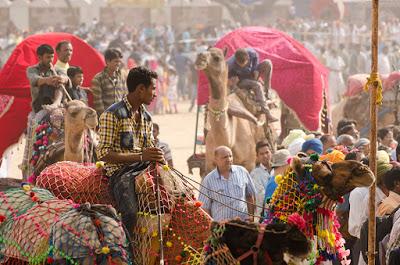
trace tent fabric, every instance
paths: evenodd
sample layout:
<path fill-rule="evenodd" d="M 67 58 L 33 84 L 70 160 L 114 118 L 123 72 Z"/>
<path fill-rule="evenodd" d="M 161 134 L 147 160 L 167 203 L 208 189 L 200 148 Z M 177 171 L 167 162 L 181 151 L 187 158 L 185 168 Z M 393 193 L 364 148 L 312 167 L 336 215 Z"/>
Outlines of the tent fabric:
<path fill-rule="evenodd" d="M 31 101 L 29 81 L 26 76 L 26 71 L 27 67 L 36 64 L 38 61 L 36 54 L 37 47 L 46 43 L 50 45 L 54 48 L 58 42 L 65 40 L 71 41 L 74 50 L 70 65 L 73 66 L 80 66 L 83 70 L 85 76 L 83 86 L 90 87 L 90 83 L 95 74 L 99 72 L 104 68 L 105 64 L 103 56 L 92 47 L 81 39 L 71 34 L 65 33 L 48 33 L 44 34 L 39 34 L 30 36 L 20 43 L 14 50 L 0 72 L 0 97 L 6 95 L 15 97 L 13 103 L 0 119 L 0 126 L 7 129 L 1 130 L 0 157 L 6 148 L 12 144 L 17 142 L 20 136 L 26 128 L 27 117 L 31 109 L 30 105 Z M 57 58 L 55 58 L 54 63 L 56 62 Z"/>
<path fill-rule="evenodd" d="M 299 119 L 308 130 L 318 130 L 320 123 L 320 113 L 323 103 L 323 88 L 328 96 L 328 70 L 320 63 L 316 57 L 301 44 L 288 35 L 280 31 L 263 27 L 246 27 L 238 29 L 227 34 L 216 43 L 214 47 L 223 48 L 227 48 L 227 59 L 239 48 L 253 47 L 258 53 L 261 60 L 270 59 L 273 65 L 272 82 L 272 88 L 277 92 L 279 96 L 297 115 Z M 208 82 L 204 72 L 199 72 L 198 97 L 198 104 L 201 105 L 208 103 Z"/>

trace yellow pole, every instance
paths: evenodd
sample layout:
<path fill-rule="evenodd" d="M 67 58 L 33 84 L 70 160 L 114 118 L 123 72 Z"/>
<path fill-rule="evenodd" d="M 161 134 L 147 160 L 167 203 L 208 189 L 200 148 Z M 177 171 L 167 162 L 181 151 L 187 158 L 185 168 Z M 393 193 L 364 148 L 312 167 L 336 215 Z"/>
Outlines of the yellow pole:
<path fill-rule="evenodd" d="M 371 75 L 369 80 L 370 96 L 370 120 L 371 124 L 370 139 L 371 144 L 369 161 L 371 170 L 376 177 L 377 169 L 376 157 L 377 147 L 377 96 L 379 84 L 378 65 L 378 42 L 379 0 L 372 0 L 372 16 L 371 49 L 372 55 L 371 62 Z M 375 180 L 369 191 L 369 225 L 368 230 L 369 234 L 368 241 L 368 265 L 375 265 L 376 251 L 375 245 L 376 231 L 376 218 L 375 220 L 376 213 L 375 204 L 376 184 Z"/>

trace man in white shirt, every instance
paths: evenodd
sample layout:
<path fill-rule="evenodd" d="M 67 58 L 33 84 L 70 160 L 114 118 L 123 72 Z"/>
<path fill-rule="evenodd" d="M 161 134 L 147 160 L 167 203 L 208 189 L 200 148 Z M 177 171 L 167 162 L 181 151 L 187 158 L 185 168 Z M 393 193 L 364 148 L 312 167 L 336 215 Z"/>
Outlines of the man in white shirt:
<path fill-rule="evenodd" d="M 387 46 L 383 47 L 382 51 L 379 55 L 378 64 L 379 69 L 379 73 L 383 75 L 387 75 L 391 73 L 391 65 L 389 57 L 389 48 L 390 47 Z"/>
<path fill-rule="evenodd" d="M 257 206 L 255 210 L 255 215 L 261 215 L 263 203 L 264 203 L 265 188 L 266 184 L 270 178 L 272 153 L 269 146 L 268 142 L 265 140 L 261 140 L 256 145 L 257 163 L 258 161 L 257 167 L 252 170 L 250 174 L 254 184 L 256 193 L 256 204 Z"/>

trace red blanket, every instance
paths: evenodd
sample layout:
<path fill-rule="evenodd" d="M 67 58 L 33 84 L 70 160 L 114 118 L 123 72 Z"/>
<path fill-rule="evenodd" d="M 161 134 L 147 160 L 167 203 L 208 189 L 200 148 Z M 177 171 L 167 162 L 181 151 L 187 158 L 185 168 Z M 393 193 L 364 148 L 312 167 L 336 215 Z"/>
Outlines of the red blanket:
<path fill-rule="evenodd" d="M 318 130 L 320 123 L 320 113 L 323 102 L 323 86 L 328 92 L 328 70 L 301 44 L 286 34 L 277 30 L 261 27 L 246 27 L 230 32 L 223 37 L 216 43 L 215 47 L 222 48 L 227 47 L 228 51 L 227 58 L 233 54 L 235 50 L 239 48 L 252 47 L 258 51 L 261 60 L 266 59 L 270 59 L 273 63 L 272 86 L 277 92 L 279 96 L 297 115 L 306 128 L 310 130 Z M 198 104 L 205 104 L 208 100 L 208 82 L 205 74 L 200 72 L 198 92 Z"/>
<path fill-rule="evenodd" d="M 26 73 L 27 67 L 37 63 L 36 48 L 40 45 L 46 43 L 55 48 L 56 44 L 63 40 L 68 40 L 72 43 L 74 51 L 70 64 L 72 66 L 79 66 L 83 69 L 85 78 L 83 86 L 89 87 L 92 79 L 94 75 L 102 70 L 105 65 L 103 56 L 97 52 L 94 48 L 79 38 L 73 35 L 65 33 L 48 33 L 30 36 L 17 46 L 0 72 L 0 97 L 3 95 L 10 95 L 15 97 L 14 101 L 10 108 L 0 118 L 0 140 L 0 157 L 7 147 L 16 142 L 26 127 L 27 116 L 31 109 L 30 104 L 31 100 L 30 95 L 30 88 Z"/>

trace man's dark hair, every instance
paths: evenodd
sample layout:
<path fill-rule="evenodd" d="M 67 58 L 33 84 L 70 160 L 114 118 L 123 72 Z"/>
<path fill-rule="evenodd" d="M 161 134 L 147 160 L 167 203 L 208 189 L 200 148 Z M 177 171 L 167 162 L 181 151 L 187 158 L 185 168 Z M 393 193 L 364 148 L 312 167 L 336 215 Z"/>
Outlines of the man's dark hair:
<path fill-rule="evenodd" d="M 109 48 L 111 49 L 107 49 L 104 53 L 104 57 L 106 61 L 111 61 L 111 60 L 119 58 L 120 60 L 123 57 L 121 51 L 119 49 L 113 48 Z"/>
<path fill-rule="evenodd" d="M 249 56 L 246 50 L 242 48 L 237 50 L 236 50 L 235 54 L 235 58 L 237 62 L 241 64 L 245 62 L 245 61 L 249 59 Z"/>
<path fill-rule="evenodd" d="M 386 127 L 384 128 L 379 129 L 377 133 L 377 137 L 382 140 L 384 139 L 387 134 L 391 131 L 389 128 Z"/>
<path fill-rule="evenodd" d="M 77 66 L 72 66 L 68 68 L 67 73 L 67 74 L 69 78 L 73 78 L 75 75 L 79 74 L 83 74 L 83 72 L 82 68 L 81 68 Z"/>
<path fill-rule="evenodd" d="M 396 168 L 396 167 L 388 171 L 384 174 L 383 179 L 384 184 L 389 190 L 393 191 L 395 184 L 396 181 L 400 181 L 400 168 Z"/>
<path fill-rule="evenodd" d="M 350 132 L 354 127 L 355 126 L 352 122 L 352 124 L 349 124 L 344 126 L 338 131 L 338 135 L 349 134 L 349 130 Z"/>
<path fill-rule="evenodd" d="M 256 154 L 258 154 L 258 151 L 262 148 L 266 146 L 270 149 L 270 148 L 269 144 L 267 140 L 262 140 L 256 143 Z"/>
<path fill-rule="evenodd" d="M 37 55 L 41 56 L 45 54 L 54 54 L 54 49 L 49 45 L 47 44 L 43 44 L 41 45 L 37 48 L 36 53 Z"/>
<path fill-rule="evenodd" d="M 58 53 L 60 51 L 62 46 L 67 44 L 71 44 L 71 42 L 67 40 L 64 40 L 62 41 L 58 43 L 57 42 L 56 48 L 55 48 Z"/>
<path fill-rule="evenodd" d="M 357 122 L 354 120 L 352 120 L 344 118 L 345 119 L 342 119 L 338 122 L 337 127 L 337 133 L 338 137 L 341 133 L 340 133 L 342 128 L 346 126 L 350 125 L 350 126 L 354 124 L 354 126 L 357 126 Z"/>
<path fill-rule="evenodd" d="M 159 125 L 157 123 L 153 123 L 153 128 L 155 128 L 158 132 L 159 130 Z"/>
<path fill-rule="evenodd" d="M 143 84 L 146 88 L 150 85 L 153 78 L 157 80 L 158 76 L 156 72 L 152 71 L 147 68 L 140 66 L 138 67 L 132 68 L 129 72 L 127 79 L 127 83 L 128 91 L 133 93 L 138 85 Z"/>
<path fill-rule="evenodd" d="M 334 135 L 329 134 L 325 134 L 321 136 L 320 139 L 323 144 L 327 143 L 329 138 L 330 137 Z"/>

